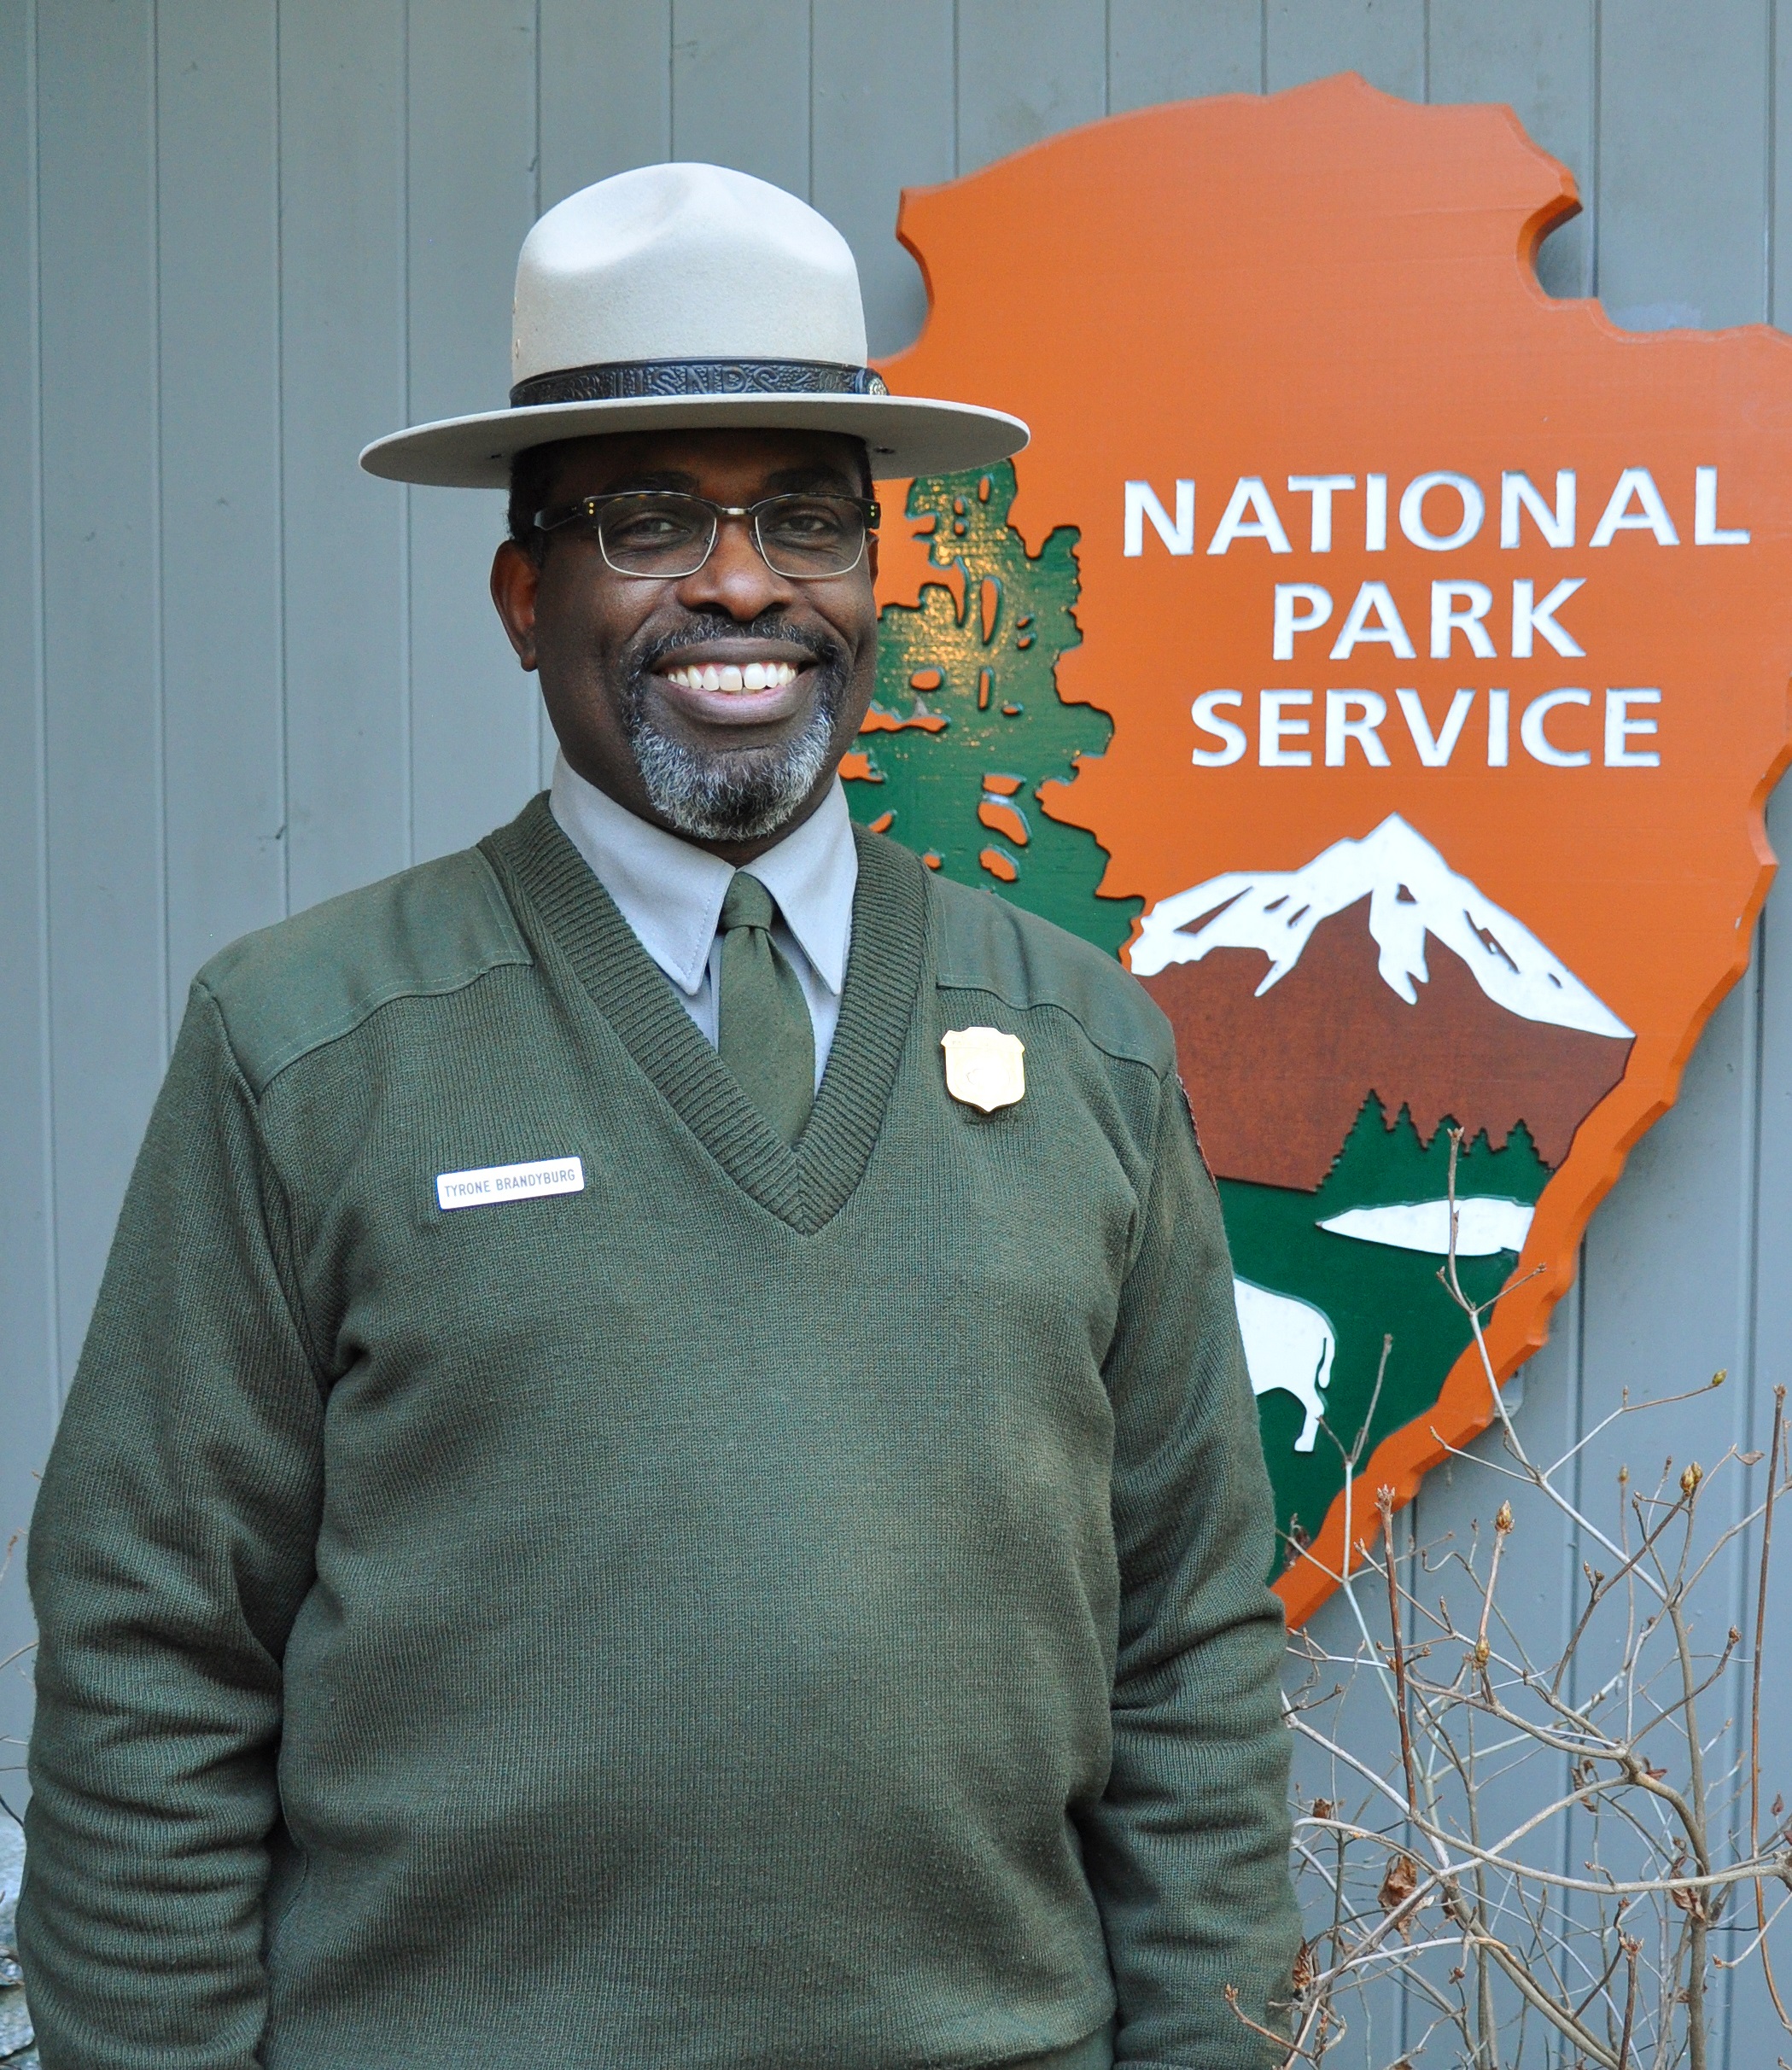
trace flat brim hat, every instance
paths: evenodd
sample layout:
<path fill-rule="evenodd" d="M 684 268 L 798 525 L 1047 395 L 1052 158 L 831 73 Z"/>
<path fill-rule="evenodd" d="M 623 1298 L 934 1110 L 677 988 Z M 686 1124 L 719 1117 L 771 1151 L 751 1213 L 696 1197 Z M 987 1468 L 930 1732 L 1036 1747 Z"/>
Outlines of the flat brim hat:
<path fill-rule="evenodd" d="M 522 248 L 515 288 L 510 407 L 418 426 L 376 440 L 359 457 L 372 475 L 419 485 L 505 488 L 517 454 L 546 443 L 596 435 L 698 428 L 788 429 L 842 434 L 864 441 L 875 478 L 912 477 L 985 467 L 1022 449 L 1030 434 L 1019 418 L 981 405 L 894 395 L 868 364 L 857 269 L 843 236 L 819 213 L 785 191 L 736 171 L 700 163 L 650 166 L 610 178 L 568 197 L 536 222 Z"/>

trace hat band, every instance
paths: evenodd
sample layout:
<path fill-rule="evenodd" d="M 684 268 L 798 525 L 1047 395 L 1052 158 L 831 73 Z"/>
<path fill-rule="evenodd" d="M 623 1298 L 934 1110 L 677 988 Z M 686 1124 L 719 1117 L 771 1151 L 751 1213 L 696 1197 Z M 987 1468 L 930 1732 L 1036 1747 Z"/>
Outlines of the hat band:
<path fill-rule="evenodd" d="M 510 405 L 517 408 L 565 403 L 707 395 L 810 394 L 882 395 L 889 393 L 884 381 L 872 369 L 847 364 L 777 359 L 680 359 L 599 364 L 538 375 L 518 383 L 510 390 Z"/>

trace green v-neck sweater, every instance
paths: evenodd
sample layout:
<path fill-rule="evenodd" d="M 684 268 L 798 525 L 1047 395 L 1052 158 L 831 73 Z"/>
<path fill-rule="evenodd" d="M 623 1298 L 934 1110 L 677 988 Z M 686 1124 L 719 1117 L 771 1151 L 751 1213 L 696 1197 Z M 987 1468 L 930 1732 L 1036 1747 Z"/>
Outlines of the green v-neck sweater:
<path fill-rule="evenodd" d="M 909 2070 L 1033 2062 L 1115 2025 L 1119 2062 L 1219 2070 L 1264 2060 L 1235 2011 L 1273 2021 L 1294 1951 L 1269 1501 L 1216 1194 L 1202 1168 L 1163 1018 L 1129 977 L 1089 947 L 863 836 L 849 965 L 826 1076 L 795 1152 L 762 1122 L 540 800 L 486 843 L 250 936 L 201 972 L 136 1173 L 32 1531 L 31 1575 L 43 1632 L 20 1949 L 48 2070 Z M 981 1024 L 1024 1042 L 1025 1097 L 987 1115 L 949 1096 L 941 1035 Z M 583 1190 L 443 1210 L 437 1175 L 576 1156 Z"/>

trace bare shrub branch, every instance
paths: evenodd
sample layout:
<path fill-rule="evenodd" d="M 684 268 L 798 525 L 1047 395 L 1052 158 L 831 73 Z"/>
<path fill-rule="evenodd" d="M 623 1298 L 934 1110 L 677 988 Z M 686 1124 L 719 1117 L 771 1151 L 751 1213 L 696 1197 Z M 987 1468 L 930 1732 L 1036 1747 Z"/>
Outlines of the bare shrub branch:
<path fill-rule="evenodd" d="M 1351 1446 L 1337 1443 L 1345 1473 L 1345 1571 L 1335 1577 L 1355 1630 L 1354 1652 L 1328 1653 L 1310 1633 L 1293 1635 L 1286 1722 L 1328 1779 L 1298 1811 L 1293 1857 L 1312 1933 L 1298 1964 L 1289 2035 L 1275 2038 L 1285 2068 L 1322 2062 L 1391 1985 L 1409 2007 L 1404 2062 L 1497 2070 L 1573 2063 L 1619 2070 L 1706 2070 L 1713 2050 L 1709 1992 L 1717 1975 L 1760 1962 L 1767 1997 L 1791 2032 L 1772 1962 L 1778 1933 L 1792 1911 L 1792 1824 L 1779 1795 L 1763 1811 L 1762 1677 L 1776 1501 L 1792 1483 L 1783 1388 L 1777 1391 L 1763 1482 L 1737 1485 L 1763 1458 L 1731 1449 L 1707 1463 L 1666 1461 L 1653 1487 L 1620 1467 L 1604 1508 L 1568 1492 L 1596 1437 L 1725 1382 L 1653 1401 L 1625 1401 L 1559 1459 L 1541 1465 L 1526 1451 L 1495 1381 L 1479 1306 L 1462 1289 L 1455 1251 L 1459 1131 L 1451 1131 L 1451 1250 L 1439 1277 L 1464 1315 L 1495 1409 L 1498 1456 L 1454 1449 L 1453 1470 L 1485 1478 L 1491 1514 L 1458 1541 L 1404 1543 L 1386 1488 L 1371 1531 L 1356 1485 L 1375 1405 Z M 1578 1547 L 1578 1601 L 1564 1608 L 1507 1586 L 1509 1547 L 1544 1519 Z M 1705 1717 L 1702 1706 L 1742 1682 L 1748 1714 Z M 1730 1575 L 1741 1566 L 1753 1604 L 1732 1626 Z M 1386 1736 L 1366 1729 L 1363 1694 L 1386 1723 Z"/>

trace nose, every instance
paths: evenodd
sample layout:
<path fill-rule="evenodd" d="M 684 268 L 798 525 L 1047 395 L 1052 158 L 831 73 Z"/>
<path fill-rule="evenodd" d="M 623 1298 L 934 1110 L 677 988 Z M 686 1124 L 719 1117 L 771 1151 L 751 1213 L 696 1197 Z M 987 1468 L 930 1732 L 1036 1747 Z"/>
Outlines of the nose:
<path fill-rule="evenodd" d="M 756 549 L 750 518 L 725 516 L 720 518 L 715 546 L 703 567 L 678 584 L 679 600 L 687 609 L 719 609 L 739 623 L 750 623 L 766 611 L 794 600 L 794 584 L 771 569 Z"/>

